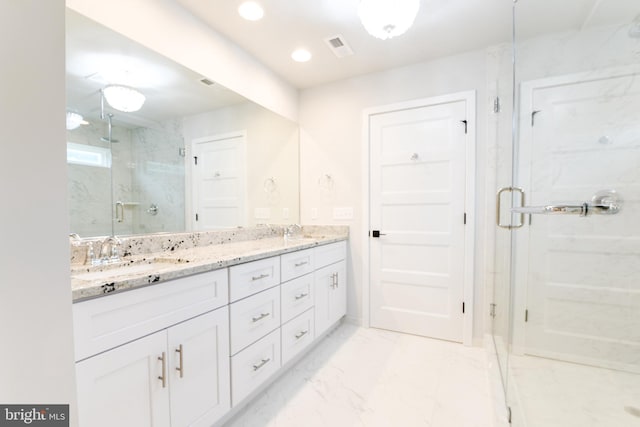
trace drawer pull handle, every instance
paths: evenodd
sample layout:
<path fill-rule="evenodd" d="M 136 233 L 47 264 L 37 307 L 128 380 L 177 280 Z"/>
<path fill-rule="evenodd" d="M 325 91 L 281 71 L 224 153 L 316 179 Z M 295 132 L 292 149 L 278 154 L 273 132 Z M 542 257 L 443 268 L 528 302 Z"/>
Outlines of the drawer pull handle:
<path fill-rule="evenodd" d="M 162 375 L 157 378 L 162 381 L 162 387 L 166 389 L 166 353 L 162 351 L 162 356 L 157 358 L 162 362 Z"/>
<path fill-rule="evenodd" d="M 300 293 L 302 294 L 295 295 L 295 300 L 299 300 L 308 296 L 310 294 L 308 293 Z"/>
<path fill-rule="evenodd" d="M 308 261 L 303 261 L 299 263 L 295 263 L 294 266 L 296 267 L 300 267 L 305 265 L 308 264 Z"/>
<path fill-rule="evenodd" d="M 269 274 L 262 274 L 258 276 L 253 276 L 251 280 L 254 281 L 260 280 L 265 278 L 269 277 Z"/>
<path fill-rule="evenodd" d="M 336 288 L 338 287 L 339 282 L 338 277 L 338 273 L 336 272 L 331 275 L 332 282 L 330 286 L 335 289 Z"/>
<path fill-rule="evenodd" d="M 304 336 L 310 331 L 306 330 L 303 330 L 305 331 L 302 331 L 295 335 L 295 338 L 298 339 L 302 338 Z"/>
<path fill-rule="evenodd" d="M 252 322 L 257 322 L 270 315 L 270 313 L 262 313 L 258 316 L 252 317 Z"/>
<path fill-rule="evenodd" d="M 261 362 L 258 364 L 254 364 L 253 366 L 253 370 L 256 371 L 258 370 L 267 364 L 271 359 L 269 358 L 265 359 L 261 359 Z"/>
<path fill-rule="evenodd" d="M 175 351 L 180 354 L 179 355 L 179 367 L 176 367 L 176 369 L 180 374 L 180 378 L 183 378 L 184 373 L 183 362 L 183 346 L 181 343 L 178 348 Z"/>

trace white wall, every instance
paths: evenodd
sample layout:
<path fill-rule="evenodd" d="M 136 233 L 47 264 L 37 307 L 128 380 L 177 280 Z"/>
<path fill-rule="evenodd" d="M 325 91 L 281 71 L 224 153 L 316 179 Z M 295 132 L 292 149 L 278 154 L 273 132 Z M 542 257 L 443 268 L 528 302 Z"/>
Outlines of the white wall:
<path fill-rule="evenodd" d="M 0 336 L 2 340 L 0 355 L 0 403 L 75 404 L 69 252 L 67 198 L 65 108 L 65 46 L 64 21 L 65 5 L 63 0 L 21 0 L 0 2 L 0 55 L 3 61 L 0 71 L 0 140 L 2 147 L 0 158 L 0 198 L 2 205 L 0 216 L 2 243 L 0 247 Z"/>
<path fill-rule="evenodd" d="M 304 224 L 317 224 L 337 223 L 350 225 L 350 235 L 348 317 L 355 321 L 362 320 L 362 261 L 367 254 L 363 253 L 363 228 L 368 207 L 362 205 L 363 182 L 362 159 L 366 154 L 362 152 L 362 131 L 363 109 L 409 100 L 469 90 L 477 90 L 477 134 L 476 225 L 476 261 L 474 315 L 475 326 L 474 337 L 477 342 L 483 333 L 484 299 L 484 270 L 486 262 L 484 256 L 485 227 L 479 226 L 486 223 L 485 212 L 487 202 L 484 198 L 487 154 L 487 107 L 490 103 L 487 91 L 486 56 L 484 51 L 477 51 L 434 61 L 353 78 L 301 91 L 300 101 L 301 151 L 301 219 Z M 333 207 L 354 207 L 354 219 L 350 221 L 335 221 L 332 212 Z M 327 192 L 318 185 L 319 177 L 330 174 L 334 182 L 333 190 Z M 314 220 L 312 212 L 316 208 L 319 215 Z"/>
<path fill-rule="evenodd" d="M 67 0 L 67 6 L 72 9 L 203 75 L 259 104 L 292 120 L 297 121 L 297 90 L 247 53 L 189 13 L 175 2 L 152 0 Z"/>

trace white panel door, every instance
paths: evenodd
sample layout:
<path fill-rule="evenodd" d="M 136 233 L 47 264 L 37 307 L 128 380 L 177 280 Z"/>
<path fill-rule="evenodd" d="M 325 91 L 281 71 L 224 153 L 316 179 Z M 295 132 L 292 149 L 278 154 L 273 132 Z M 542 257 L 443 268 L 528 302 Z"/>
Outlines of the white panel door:
<path fill-rule="evenodd" d="M 245 172 L 245 138 L 243 134 L 236 134 L 215 136 L 194 140 L 192 147 L 193 158 L 192 171 L 193 229 L 198 231 L 243 226 L 244 222 L 245 190 L 244 176 Z"/>
<path fill-rule="evenodd" d="M 463 299 L 465 264 L 465 236 L 466 146 L 466 100 L 458 100 L 419 107 L 372 115 L 369 122 L 370 156 L 370 228 L 381 233 L 378 239 L 371 233 L 370 257 L 371 297 L 370 313 L 372 326 L 397 331 L 462 342 L 463 334 Z"/>
<path fill-rule="evenodd" d="M 169 400 L 169 383 L 166 374 L 166 332 L 162 331 L 76 363 L 79 417 L 79 425 L 94 427 L 170 427 Z M 158 378 L 163 376 L 163 361 L 158 359 L 165 356 L 165 382 Z"/>
<path fill-rule="evenodd" d="M 532 82 L 523 86 L 523 113 L 529 116 L 522 132 L 520 184 L 527 190 L 528 206 L 587 202 L 598 190 L 614 189 L 625 198 L 621 212 L 615 215 L 531 215 L 530 225 L 516 231 L 517 243 L 516 286 L 527 291 L 516 317 L 524 330 L 524 352 L 578 362 L 639 371 L 640 337 L 640 254 L 640 145 L 640 76 L 631 74 L 614 76 L 571 76 Z"/>
<path fill-rule="evenodd" d="M 168 339 L 169 366 L 171 389 L 171 426 L 209 427 L 229 410 L 231 406 L 229 346 L 229 307 L 223 307 L 169 328 Z"/>

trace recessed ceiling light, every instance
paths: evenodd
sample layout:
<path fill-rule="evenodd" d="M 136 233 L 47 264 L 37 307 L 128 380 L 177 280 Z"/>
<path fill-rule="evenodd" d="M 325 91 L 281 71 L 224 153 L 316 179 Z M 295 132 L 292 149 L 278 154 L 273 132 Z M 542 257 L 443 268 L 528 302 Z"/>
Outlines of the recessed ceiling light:
<path fill-rule="evenodd" d="M 292 59 L 297 62 L 306 62 L 310 60 L 312 56 L 310 52 L 305 49 L 296 49 L 291 55 Z"/>
<path fill-rule="evenodd" d="M 253 1 L 248 1 L 241 4 L 238 9 L 240 16 L 247 20 L 254 21 L 260 20 L 264 15 L 264 11 L 262 7 L 257 3 Z"/>

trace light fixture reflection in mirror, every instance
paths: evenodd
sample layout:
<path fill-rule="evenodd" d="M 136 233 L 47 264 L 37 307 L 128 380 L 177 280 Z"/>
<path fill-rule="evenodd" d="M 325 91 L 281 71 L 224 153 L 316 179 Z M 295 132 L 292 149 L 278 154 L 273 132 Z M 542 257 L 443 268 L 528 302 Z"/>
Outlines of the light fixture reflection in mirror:
<path fill-rule="evenodd" d="M 110 85 L 102 89 L 102 94 L 109 105 L 117 110 L 124 112 L 135 112 L 141 109 L 146 99 L 144 95 L 134 88 L 120 85 Z"/>
<path fill-rule="evenodd" d="M 76 129 L 82 125 L 87 125 L 89 122 L 85 121 L 82 115 L 75 112 L 67 111 L 66 116 L 66 130 L 72 130 Z"/>

